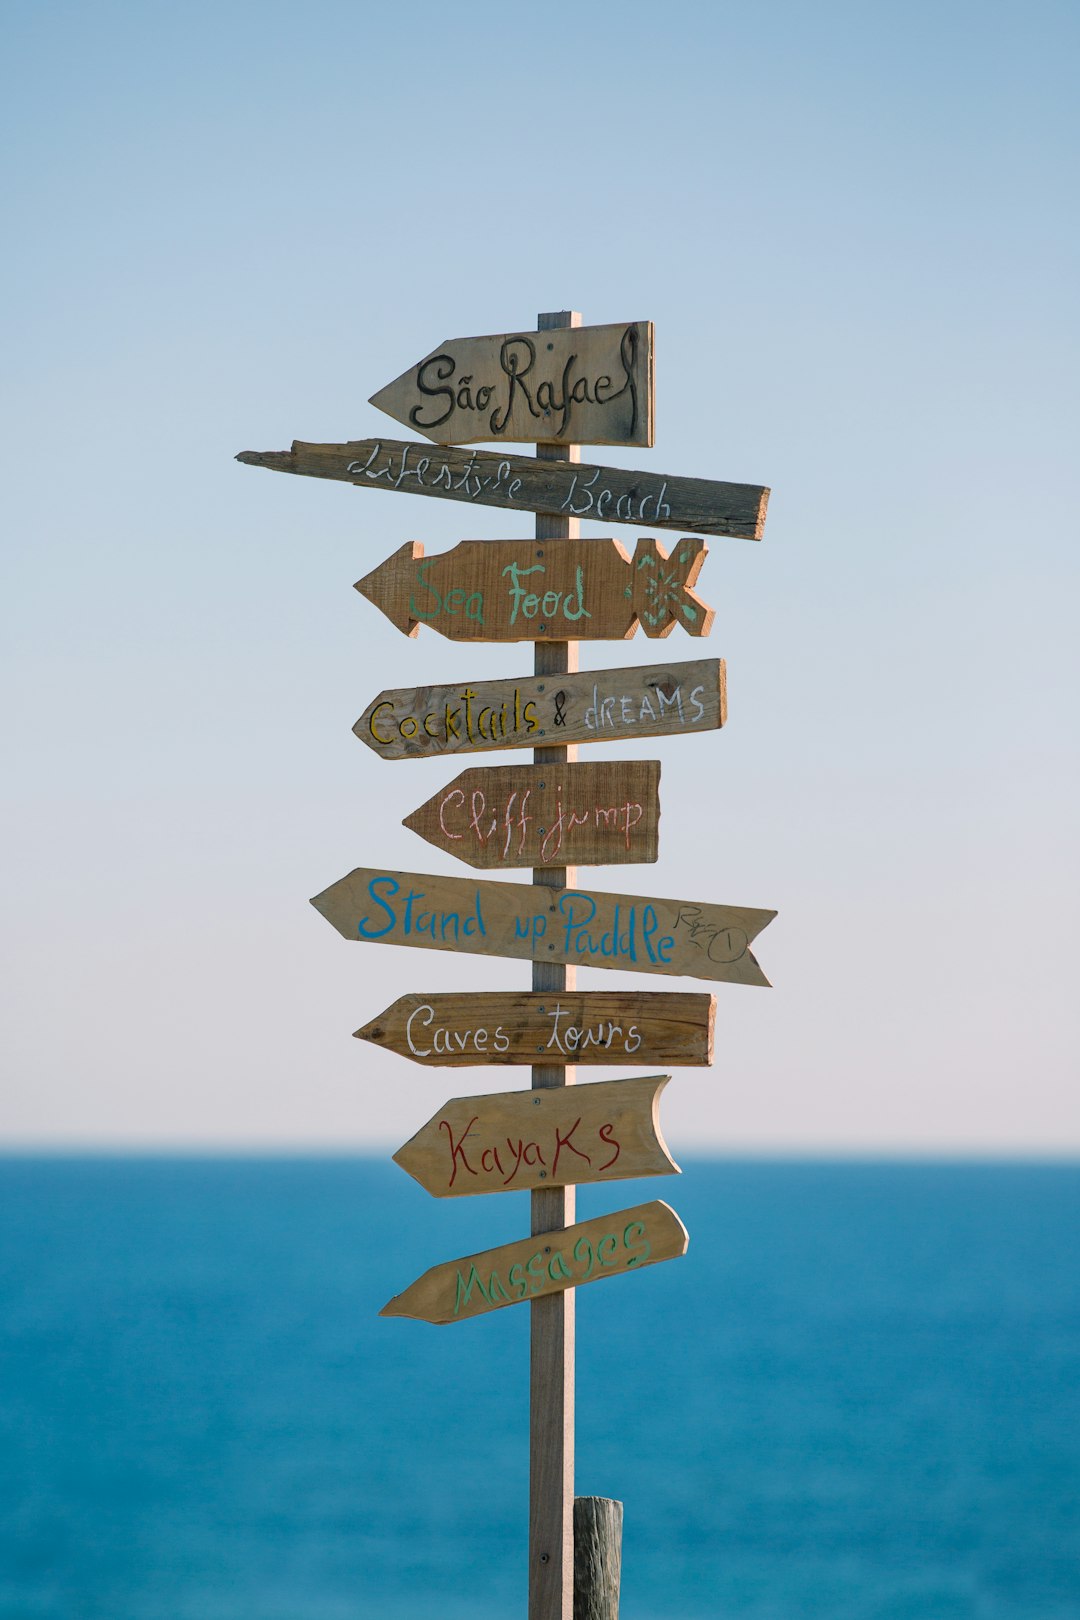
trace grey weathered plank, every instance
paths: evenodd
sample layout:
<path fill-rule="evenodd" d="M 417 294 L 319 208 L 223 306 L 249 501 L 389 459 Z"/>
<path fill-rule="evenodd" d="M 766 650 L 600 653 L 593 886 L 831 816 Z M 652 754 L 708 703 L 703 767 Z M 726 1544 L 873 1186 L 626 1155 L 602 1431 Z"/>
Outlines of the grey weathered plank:
<path fill-rule="evenodd" d="M 439 448 L 423 443 L 372 439 L 333 444 L 294 441 L 290 452 L 240 452 L 237 461 L 278 471 L 350 482 L 361 488 L 378 488 L 538 514 L 627 524 L 641 528 L 759 540 L 763 534 L 769 490 L 764 486 L 700 479 L 487 452 Z"/>

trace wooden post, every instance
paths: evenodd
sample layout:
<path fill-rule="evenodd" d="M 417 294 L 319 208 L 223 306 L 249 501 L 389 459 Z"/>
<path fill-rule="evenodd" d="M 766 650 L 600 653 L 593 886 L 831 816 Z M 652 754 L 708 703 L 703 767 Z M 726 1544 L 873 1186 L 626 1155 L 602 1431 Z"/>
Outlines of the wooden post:
<path fill-rule="evenodd" d="M 573 1620 L 574 1577 L 573 1522 L 574 1465 L 575 1293 L 572 1289 L 531 1303 L 530 1436 L 529 1620 Z M 574 1186 L 533 1191 L 531 1195 L 532 1234 L 543 1233 L 574 1224 L 576 1205 Z M 578 669 L 576 642 L 548 642 L 535 645 L 535 673 L 538 678 L 557 678 Z M 575 988 L 574 967 L 536 961 L 531 972 L 533 991 L 557 992 Z M 579 537 L 578 519 L 537 515 L 535 527 L 536 540 L 555 542 Z M 575 1068 L 535 1064 L 532 1068 L 532 1088 L 574 1084 Z M 534 881 L 560 890 L 576 882 L 573 868 L 534 869 Z M 536 765 L 558 765 L 576 757 L 576 747 L 551 745 L 533 751 Z M 538 315 L 539 332 L 581 325 L 579 312 L 558 312 Z M 538 444 L 538 459 L 579 461 L 579 445 Z"/>
<path fill-rule="evenodd" d="M 623 1504 L 619 1501 L 598 1497 L 582 1497 L 574 1501 L 574 1620 L 618 1620 L 621 1577 L 621 1555 Z"/>

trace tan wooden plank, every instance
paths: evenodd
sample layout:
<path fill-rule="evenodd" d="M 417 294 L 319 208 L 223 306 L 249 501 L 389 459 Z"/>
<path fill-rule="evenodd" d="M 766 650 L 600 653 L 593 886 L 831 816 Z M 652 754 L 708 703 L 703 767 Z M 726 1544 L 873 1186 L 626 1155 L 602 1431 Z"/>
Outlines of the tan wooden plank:
<path fill-rule="evenodd" d="M 371 439 L 324 445 L 295 440 L 289 452 L 240 452 L 236 458 L 241 463 L 294 474 L 349 482 L 358 487 L 396 491 L 515 510 L 698 534 L 760 540 L 764 529 L 769 490 L 763 486 L 682 477 L 569 462 L 538 462 L 525 457 L 381 439 Z"/>
<path fill-rule="evenodd" d="M 574 1495 L 576 1296 L 573 1290 L 534 1299 L 530 1306 L 530 1400 L 528 1620 L 573 1620 L 573 1503 Z M 576 1218 L 576 1186 L 537 1188 L 530 1193 L 530 1230 L 534 1235 L 571 1227 Z M 537 642 L 533 654 L 534 675 L 539 679 L 576 673 L 581 649 L 577 641 Z M 535 960 L 530 970 L 533 992 L 572 991 L 576 988 L 576 966 Z M 560 545 L 578 540 L 581 525 L 575 516 L 538 514 L 533 527 L 536 540 Z M 576 1084 L 576 1067 L 542 1064 L 531 1066 L 531 1087 L 542 1091 Z M 533 763 L 539 765 L 565 765 L 576 759 L 576 746 L 550 738 L 534 748 Z M 576 882 L 575 868 L 570 866 L 534 871 L 534 881 L 550 892 L 564 890 Z M 540 443 L 535 451 L 539 462 L 580 461 L 580 447 L 573 443 L 561 446 Z M 578 311 L 540 313 L 537 327 L 544 332 L 582 325 Z"/>
<path fill-rule="evenodd" d="M 662 1138 L 659 1123 L 659 1096 L 671 1077 L 658 1076 L 449 1099 L 392 1158 L 435 1197 L 465 1196 L 680 1173 Z"/>
<path fill-rule="evenodd" d="M 382 1316 L 403 1316 L 440 1325 L 459 1321 L 527 1300 L 553 1295 L 584 1284 L 641 1270 L 646 1266 L 685 1255 L 689 1235 L 676 1213 L 664 1201 L 656 1200 L 571 1226 L 564 1230 L 547 1232 L 430 1268 L 381 1310 Z"/>
<path fill-rule="evenodd" d="M 454 641 L 496 642 L 630 639 L 640 625 L 649 638 L 665 638 L 678 624 L 692 636 L 708 635 L 715 615 L 691 589 L 708 551 L 704 541 L 689 536 L 671 547 L 670 556 L 655 538 L 639 538 L 632 558 L 616 539 L 549 541 L 509 540 L 463 540 L 449 552 L 426 558 L 422 542 L 407 542 L 354 586 L 405 634 L 415 637 L 421 623 Z"/>
<path fill-rule="evenodd" d="M 545 766 L 515 765 L 467 769 L 403 820 L 403 824 L 436 847 L 476 868 L 498 868 L 650 863 L 657 860 L 659 832 L 659 761 L 617 761 Z"/>
<path fill-rule="evenodd" d="M 355 1032 L 356 1037 L 428 1067 L 498 1066 L 535 1063 L 612 1065 L 627 1062 L 643 1065 L 707 1066 L 712 1063 L 716 996 L 708 993 L 658 992 L 587 992 L 556 990 L 551 992 L 407 994 Z"/>
<path fill-rule="evenodd" d="M 716 659 L 565 674 L 556 679 L 545 675 L 383 691 L 370 703 L 352 728 L 356 737 L 385 759 L 406 759 L 531 747 L 559 739 L 569 743 L 619 741 L 707 732 L 720 728 L 727 722 L 726 662 Z"/>
<path fill-rule="evenodd" d="M 769 984 L 748 946 L 776 915 L 776 911 L 567 888 L 553 893 L 548 886 L 358 868 L 313 898 L 311 903 L 344 937 L 351 940 L 628 971 L 688 976 L 706 980 L 761 985 Z"/>
<path fill-rule="evenodd" d="M 532 443 L 553 441 L 650 447 L 654 441 L 654 343 L 652 322 L 635 322 L 449 339 L 372 396 L 370 403 L 437 444 L 458 445 L 489 441 Z"/>

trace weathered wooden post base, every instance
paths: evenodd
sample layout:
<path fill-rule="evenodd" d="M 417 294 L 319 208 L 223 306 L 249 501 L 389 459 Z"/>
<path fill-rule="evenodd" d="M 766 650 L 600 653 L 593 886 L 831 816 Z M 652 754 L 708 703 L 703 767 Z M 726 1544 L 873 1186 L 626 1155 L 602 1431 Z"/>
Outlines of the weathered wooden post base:
<path fill-rule="evenodd" d="M 618 1620 L 621 1573 L 621 1553 L 623 1514 L 623 1502 L 601 1497 L 577 1497 L 574 1502 L 574 1620 Z"/>

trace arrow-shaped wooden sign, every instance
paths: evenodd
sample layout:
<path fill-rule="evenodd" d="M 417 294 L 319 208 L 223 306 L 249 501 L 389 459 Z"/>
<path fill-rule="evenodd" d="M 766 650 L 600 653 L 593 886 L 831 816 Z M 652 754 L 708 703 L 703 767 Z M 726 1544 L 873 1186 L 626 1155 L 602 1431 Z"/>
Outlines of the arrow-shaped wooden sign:
<path fill-rule="evenodd" d="M 654 387 L 652 322 L 633 323 L 449 339 L 370 398 L 370 403 L 437 444 L 450 445 L 492 441 L 533 443 L 545 441 L 648 446 L 653 444 Z"/>
<path fill-rule="evenodd" d="M 769 490 L 762 486 L 677 477 L 576 463 L 445 448 L 437 451 L 427 444 L 375 439 L 320 445 L 295 440 L 289 452 L 241 452 L 235 458 L 242 463 L 290 473 L 350 482 L 359 487 L 401 491 L 506 509 L 684 532 L 759 540 L 763 532 Z"/>
<path fill-rule="evenodd" d="M 712 1063 L 716 996 L 706 993 L 654 992 L 627 993 L 561 991 L 522 993 L 447 993 L 405 995 L 355 1033 L 356 1037 L 427 1066 L 451 1067 L 528 1064 L 561 1065 L 662 1064 L 703 1067 Z"/>
<path fill-rule="evenodd" d="M 434 1197 L 447 1197 L 607 1181 L 679 1173 L 679 1167 L 669 1155 L 659 1127 L 659 1096 L 671 1076 L 657 1075 L 642 1078 L 451 1099 L 392 1157 Z"/>
<path fill-rule="evenodd" d="M 454 685 L 382 691 L 352 728 L 356 736 L 384 759 L 406 759 L 580 742 L 633 741 L 639 738 L 706 732 L 720 728 L 727 720 L 725 661 L 702 660 L 662 665 L 593 671 L 539 678 L 526 676 L 502 681 L 461 682 Z"/>
<path fill-rule="evenodd" d="M 659 1199 L 565 1228 L 531 1237 L 431 1268 L 385 1306 L 379 1315 L 408 1317 L 437 1324 L 451 1323 L 524 1301 L 562 1292 L 569 1288 L 638 1270 L 685 1254 L 689 1239 L 686 1229 L 671 1207 Z"/>
<path fill-rule="evenodd" d="M 748 946 L 777 913 L 773 911 L 590 891 L 359 868 L 312 899 L 311 903 L 346 939 L 439 950 L 760 985 L 769 984 Z"/>
<path fill-rule="evenodd" d="M 476 768 L 468 769 L 403 820 L 403 824 L 440 849 L 477 868 L 539 867 L 656 862 L 658 849 L 660 765 L 658 761 L 621 761 Z"/>
<path fill-rule="evenodd" d="M 422 542 L 408 542 L 354 586 L 406 634 L 413 637 L 424 623 L 451 640 L 491 642 L 629 639 L 640 623 L 648 637 L 665 637 L 679 623 L 691 636 L 707 635 L 715 614 L 691 591 L 707 552 L 704 542 L 693 537 L 679 541 L 668 555 L 655 539 L 639 539 L 632 559 L 616 539 L 542 541 L 528 540 L 462 541 L 448 553 L 425 558 Z"/>

